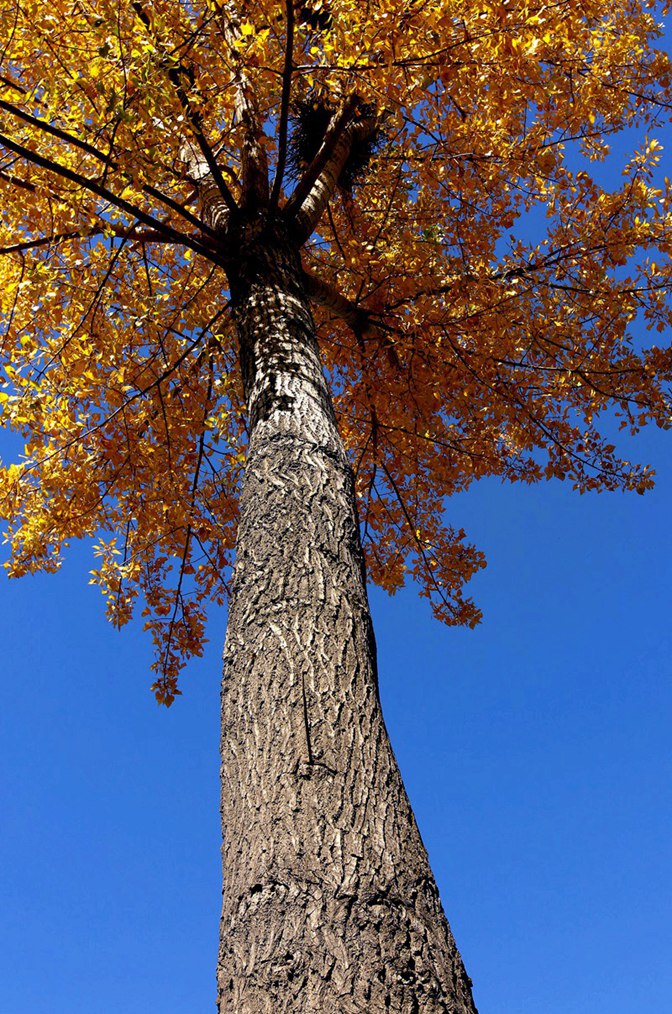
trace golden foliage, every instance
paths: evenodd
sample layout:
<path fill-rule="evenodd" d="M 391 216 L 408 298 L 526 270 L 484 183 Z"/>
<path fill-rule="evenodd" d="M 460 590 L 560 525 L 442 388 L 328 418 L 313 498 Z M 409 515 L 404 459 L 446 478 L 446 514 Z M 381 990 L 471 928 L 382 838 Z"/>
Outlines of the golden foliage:
<path fill-rule="evenodd" d="M 239 115 L 241 90 L 252 96 L 258 142 L 275 168 L 284 158 L 288 115 L 308 101 L 338 106 L 352 96 L 382 124 L 377 149 L 351 189 L 336 193 L 303 253 L 305 269 L 348 299 L 367 327 L 318 306 L 316 315 L 343 436 L 356 472 L 370 577 L 392 591 L 412 572 L 444 621 L 474 624 L 480 614 L 460 590 L 483 558 L 441 520 L 444 499 L 483 475 L 533 482 L 545 477 L 567 478 L 579 489 L 649 489 L 652 471 L 623 461 L 596 425 L 605 412 L 633 431 L 649 421 L 669 427 L 670 352 L 642 338 L 670 327 L 671 184 L 660 176 L 661 146 L 654 136 L 672 109 L 670 61 L 656 46 L 662 7 L 638 0 L 568 0 L 560 5 L 518 0 L 472 3 L 461 0 L 330 0 L 294 8 L 273 1 L 4 0 L 0 14 L 0 309 L 3 323 L 0 383 L 0 422 L 23 436 L 25 454 L 0 472 L 0 511 L 9 524 L 10 575 L 57 567 L 62 546 L 72 539 L 95 535 L 99 565 L 92 573 L 118 626 L 130 619 L 137 597 L 157 648 L 155 693 L 165 704 L 174 699 L 178 667 L 203 644 L 206 603 L 225 598 L 246 434 L 225 272 L 182 161 L 185 137 L 215 158 L 231 203 L 243 201 L 249 117 Z M 295 181 L 287 172 L 277 190 L 283 205 Z"/>

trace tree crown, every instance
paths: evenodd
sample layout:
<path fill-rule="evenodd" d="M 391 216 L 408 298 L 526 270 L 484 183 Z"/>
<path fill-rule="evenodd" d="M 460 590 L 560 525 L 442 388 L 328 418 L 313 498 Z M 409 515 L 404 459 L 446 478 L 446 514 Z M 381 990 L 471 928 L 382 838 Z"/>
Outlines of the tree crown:
<path fill-rule="evenodd" d="M 670 326 L 671 184 L 658 181 L 661 147 L 654 135 L 672 109 L 670 60 L 658 49 L 660 6 L 635 0 L 585 0 L 554 5 L 511 0 L 473 4 L 455 0 L 314 0 L 310 2 L 8 0 L 0 13 L 0 310 L 3 320 L 0 421 L 23 437 L 24 455 L 0 473 L 0 511 L 9 525 L 11 575 L 56 567 L 69 539 L 97 536 L 95 569 L 113 623 L 125 624 L 138 603 L 157 646 L 155 695 L 170 704 L 181 664 L 203 644 L 206 604 L 226 598 L 247 429 L 227 280 L 242 243 L 261 242 L 274 222 L 300 253 L 343 438 L 355 472 L 369 577 L 392 592 L 411 573 L 444 622 L 475 624 L 480 614 L 462 587 L 484 560 L 443 518 L 444 498 L 486 475 L 530 482 L 553 477 L 570 480 L 578 489 L 648 489 L 653 471 L 624 461 L 598 426 L 603 418 L 633 432 L 647 422 L 670 425 L 670 351 L 644 339 Z M 617 185 L 604 164 L 618 155 L 622 164 Z"/>

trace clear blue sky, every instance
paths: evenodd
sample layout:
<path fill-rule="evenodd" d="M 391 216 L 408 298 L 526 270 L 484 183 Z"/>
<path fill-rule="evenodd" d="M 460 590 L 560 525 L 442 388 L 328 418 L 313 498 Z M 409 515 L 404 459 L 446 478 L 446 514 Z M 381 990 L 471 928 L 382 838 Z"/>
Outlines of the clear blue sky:
<path fill-rule="evenodd" d="M 559 484 L 524 489 L 486 482 L 450 504 L 451 520 L 466 527 L 490 559 L 472 588 L 485 612 L 484 624 L 474 632 L 441 627 L 411 589 L 393 599 L 373 594 L 385 712 L 395 747 L 448 913 L 471 974 L 481 1014 L 623 1014 L 672 1011 L 672 858 L 670 846 L 672 677 L 670 504 L 672 500 L 672 434 L 646 433 L 639 441 L 642 453 L 659 465 L 659 487 L 647 495 L 578 496 Z M 3 677 L 0 716 L 0 1014 L 192 1014 L 213 1009 L 220 879 L 218 812 L 218 684 L 225 615 L 213 616 L 211 651 L 184 676 L 184 695 L 169 712 L 156 706 L 149 691 L 150 644 L 136 627 L 117 634 L 105 623 L 99 591 L 87 585 L 89 550 L 76 549 L 59 575 L 2 581 L 0 620 Z"/>

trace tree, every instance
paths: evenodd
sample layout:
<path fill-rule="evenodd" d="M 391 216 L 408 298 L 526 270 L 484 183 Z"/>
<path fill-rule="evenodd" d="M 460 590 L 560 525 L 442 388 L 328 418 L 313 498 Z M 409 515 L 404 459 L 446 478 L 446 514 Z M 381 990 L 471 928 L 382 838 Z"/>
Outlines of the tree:
<path fill-rule="evenodd" d="M 2 12 L 0 161 L 3 343 L 2 422 L 25 437 L 25 458 L 3 470 L 0 496 L 11 539 L 10 575 L 55 567 L 68 540 L 95 535 L 100 562 L 95 574 L 113 623 L 123 625 L 138 605 L 156 644 L 154 693 L 167 706 L 178 695 L 178 670 L 203 644 L 206 603 L 230 597 L 222 701 L 222 796 L 225 886 L 218 979 L 220 1011 L 473 1011 L 470 983 L 448 928 L 383 724 L 364 574 L 392 592 L 411 574 L 444 622 L 474 624 L 480 613 L 461 588 L 484 560 L 443 518 L 444 499 L 485 474 L 528 482 L 567 477 L 579 489 L 649 489 L 652 471 L 623 461 L 597 427 L 601 416 L 633 431 L 648 422 L 669 426 L 670 351 L 643 342 L 641 332 L 669 327 L 670 188 L 653 180 L 662 148 L 646 131 L 660 124 L 671 108 L 669 59 L 653 47 L 661 31 L 649 6 L 635 3 L 543 4 L 351 3 L 41 3 L 6 4 Z M 630 127 L 643 137 L 625 159 L 622 186 L 610 190 L 599 177 L 610 139 Z M 540 238 L 524 240 L 526 222 Z"/>

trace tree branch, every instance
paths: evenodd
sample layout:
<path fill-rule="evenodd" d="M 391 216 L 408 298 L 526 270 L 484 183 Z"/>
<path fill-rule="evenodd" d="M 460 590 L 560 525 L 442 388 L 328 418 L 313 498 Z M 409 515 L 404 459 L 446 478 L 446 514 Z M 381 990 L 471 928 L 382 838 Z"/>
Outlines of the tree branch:
<path fill-rule="evenodd" d="M 119 164 L 93 145 L 52 124 L 33 116 L 14 105 L 4 100 L 0 100 L 0 107 L 12 115 L 23 120 L 36 128 L 86 152 L 109 168 L 119 169 Z M 173 210 L 199 229 L 209 230 L 203 222 L 176 201 L 160 192 L 157 188 L 147 184 L 143 184 L 141 190 Z M 11 179 L 16 185 L 30 189 L 31 185 L 23 181 Z"/>
<path fill-rule="evenodd" d="M 187 176 L 196 189 L 201 209 L 206 224 L 211 234 L 222 236 L 225 232 L 231 218 L 231 209 L 222 195 L 221 190 L 212 175 L 208 162 L 192 142 L 184 139 L 180 151 L 180 158 L 185 164 L 187 168 Z"/>
<path fill-rule="evenodd" d="M 404 517 L 413 542 L 423 565 L 424 570 L 435 592 L 452 617 L 456 617 L 457 612 L 455 606 L 451 602 L 448 596 L 435 577 L 430 561 L 419 537 L 417 523 L 412 517 L 397 483 L 382 458 L 379 463 L 395 495 Z M 404 531 L 398 523 L 393 521 L 399 531 Z"/>
<path fill-rule="evenodd" d="M 244 127 L 241 149 L 241 206 L 256 205 L 257 209 L 267 208 L 269 197 L 268 162 L 263 139 L 264 133 L 254 90 L 246 73 L 237 45 L 240 35 L 241 16 L 237 5 L 228 0 L 219 8 L 220 24 L 233 66 L 232 76 L 235 89 L 235 115 Z"/>
<path fill-rule="evenodd" d="M 202 131 L 200 123 L 200 115 L 194 111 L 183 83 L 184 78 L 188 78 L 188 73 L 180 61 L 170 57 L 164 50 L 153 31 L 150 19 L 139 0 L 133 0 L 132 6 L 137 16 L 150 34 L 161 55 L 160 65 L 165 72 L 174 89 L 202 156 L 207 164 L 211 175 L 230 213 L 237 211 L 237 204 L 227 185 L 214 155 Z"/>
<path fill-rule="evenodd" d="M 277 207 L 281 191 L 287 156 L 287 142 L 291 80 L 293 68 L 294 18 L 294 0 L 286 0 L 286 39 L 285 58 L 283 71 L 281 105 L 278 132 L 278 156 L 275 176 L 270 201 L 271 216 Z"/>
<path fill-rule="evenodd" d="M 288 218 L 297 213 L 306 198 L 325 167 L 337 142 L 352 119 L 357 103 L 356 96 L 350 96 L 343 104 L 340 110 L 335 114 L 330 123 L 322 143 L 311 163 L 307 168 L 285 206 L 285 213 Z"/>
<path fill-rule="evenodd" d="M 192 237 L 163 222 L 115 194 L 107 188 L 52 160 L 13 141 L 0 133 L 0 143 L 26 160 L 76 184 L 80 188 L 90 191 L 122 211 L 165 236 L 167 240 L 186 246 L 210 260 L 215 260 L 213 250 Z"/>
<path fill-rule="evenodd" d="M 17 243 L 8 247 L 0 247 L 0 255 L 18 252 L 22 252 L 42 246 L 65 241 L 71 239 L 87 239 L 93 236 L 103 235 L 106 229 L 101 226 L 80 231 L 76 230 L 44 236 L 28 241 Z M 117 237 L 140 243 L 153 242 L 173 242 L 155 230 L 138 230 L 134 227 L 127 229 L 120 228 L 110 223 L 106 223 L 106 227 Z"/>
<path fill-rule="evenodd" d="M 354 116 L 359 99 L 352 95 L 345 103 L 340 112 L 334 116 L 316 155 L 285 206 L 285 215 L 294 229 L 296 238 L 302 243 L 306 241 L 314 230 L 335 191 L 338 179 L 350 153 L 354 140 L 367 138 L 376 128 L 376 118 L 370 117 L 355 121 Z"/>
<path fill-rule="evenodd" d="M 0 247 L 0 255 L 21 252 L 53 243 L 56 243 L 73 238 L 84 238 L 102 233 L 102 227 L 81 232 L 76 230 L 58 234 L 54 234 L 28 241 L 17 243 L 7 247 Z"/>
<path fill-rule="evenodd" d="M 391 344 L 390 336 L 392 329 L 380 321 L 374 321 L 366 309 L 345 297 L 333 286 L 304 269 L 303 279 L 306 293 L 312 301 L 323 307 L 346 322 L 352 329 L 358 339 L 362 339 L 376 337 L 382 339 L 387 346 Z"/>

